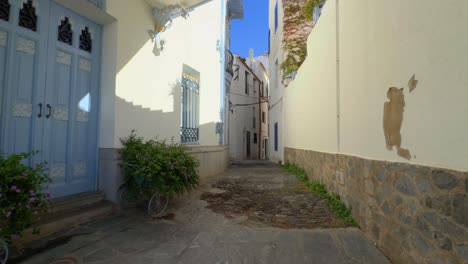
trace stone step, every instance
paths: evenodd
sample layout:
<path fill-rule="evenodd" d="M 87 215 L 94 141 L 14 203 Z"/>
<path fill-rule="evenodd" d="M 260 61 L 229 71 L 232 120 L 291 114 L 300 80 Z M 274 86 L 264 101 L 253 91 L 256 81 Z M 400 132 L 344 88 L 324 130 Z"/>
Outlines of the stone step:
<path fill-rule="evenodd" d="M 104 200 L 106 196 L 100 192 L 85 192 L 87 193 L 82 193 L 64 197 L 53 199 L 47 211 L 52 214 L 63 211 L 71 210 L 78 207 L 94 204 Z"/>
<path fill-rule="evenodd" d="M 40 234 L 36 235 L 32 235 L 32 228 L 24 233 L 23 242 L 28 242 L 39 239 L 52 234 L 65 231 L 91 221 L 97 218 L 111 214 L 117 210 L 115 204 L 101 199 L 100 201 L 71 208 L 60 210 L 53 213 L 49 213 L 43 217 L 43 219 L 34 226 L 40 230 Z"/>

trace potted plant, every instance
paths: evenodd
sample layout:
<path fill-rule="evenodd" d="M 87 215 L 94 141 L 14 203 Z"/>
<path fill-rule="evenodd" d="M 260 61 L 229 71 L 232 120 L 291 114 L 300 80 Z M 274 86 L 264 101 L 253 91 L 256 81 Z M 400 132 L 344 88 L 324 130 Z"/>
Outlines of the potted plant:
<path fill-rule="evenodd" d="M 0 239 L 4 240 L 8 245 L 20 239 L 24 231 L 32 226 L 32 225 L 47 209 L 51 196 L 46 190 L 47 184 L 51 181 L 49 177 L 45 172 L 45 163 L 38 164 L 31 168 L 23 163 L 38 152 L 32 152 L 26 153 L 9 155 L 5 157 L 0 154 Z M 35 230 L 33 230 L 34 235 L 40 230 Z"/>

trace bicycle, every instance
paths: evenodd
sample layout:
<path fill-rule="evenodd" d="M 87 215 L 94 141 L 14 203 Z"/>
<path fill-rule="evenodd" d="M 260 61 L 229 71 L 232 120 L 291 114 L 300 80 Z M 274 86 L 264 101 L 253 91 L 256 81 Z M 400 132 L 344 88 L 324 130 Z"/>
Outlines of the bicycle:
<path fill-rule="evenodd" d="M 162 216 L 166 210 L 168 206 L 170 200 L 168 196 L 164 196 L 160 194 L 160 193 L 156 191 L 152 195 L 147 204 L 147 211 L 148 215 L 154 218 L 157 218 Z M 125 187 L 125 184 L 123 184 L 119 187 L 118 194 L 119 202 L 122 209 L 127 209 L 135 206 L 142 200 L 136 200 L 132 197 L 130 197 Z"/>
<path fill-rule="evenodd" d="M 8 260 L 9 254 L 9 249 L 7 244 L 4 240 L 0 239 L 0 264 L 6 264 Z"/>

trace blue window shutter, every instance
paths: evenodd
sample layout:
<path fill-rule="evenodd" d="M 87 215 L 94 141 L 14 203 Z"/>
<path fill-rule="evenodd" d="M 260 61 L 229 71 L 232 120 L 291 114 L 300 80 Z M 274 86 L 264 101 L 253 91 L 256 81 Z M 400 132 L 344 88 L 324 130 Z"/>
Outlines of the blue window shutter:
<path fill-rule="evenodd" d="M 275 24 L 275 34 L 278 28 L 278 2 L 276 2 L 275 7 L 275 12 L 274 10 L 275 14 L 275 22 L 274 20 Z"/>
<path fill-rule="evenodd" d="M 275 123 L 274 128 L 274 143 L 275 151 L 278 151 L 278 123 Z"/>

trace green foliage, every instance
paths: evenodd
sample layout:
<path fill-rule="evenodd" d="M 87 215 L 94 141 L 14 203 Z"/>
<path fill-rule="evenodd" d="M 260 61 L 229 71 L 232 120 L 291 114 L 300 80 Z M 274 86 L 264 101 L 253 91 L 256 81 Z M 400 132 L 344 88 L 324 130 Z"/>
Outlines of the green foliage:
<path fill-rule="evenodd" d="M 353 218 L 351 214 L 351 208 L 346 207 L 346 206 L 341 200 L 339 195 L 335 194 L 330 194 L 327 190 L 326 186 L 317 181 L 313 180 L 309 180 L 307 174 L 304 169 L 290 163 L 286 163 L 284 167 L 288 172 L 294 175 L 302 182 L 312 191 L 318 195 L 322 199 L 327 200 L 329 206 L 334 213 L 339 217 L 344 220 L 346 224 L 353 226 L 357 226 L 356 222 Z"/>
<path fill-rule="evenodd" d="M 191 155 L 187 152 L 187 148 L 184 146 L 163 141 L 155 140 L 144 141 L 144 139 L 137 136 L 133 130 L 130 136 L 121 140 L 124 147 L 121 151 L 122 159 L 121 167 L 124 175 L 124 183 L 130 199 L 137 199 L 141 197 L 149 197 L 156 191 L 168 196 L 172 196 L 178 194 L 188 191 L 197 186 L 199 180 L 196 169 L 199 165 L 198 161 Z"/>
<path fill-rule="evenodd" d="M 316 5 L 317 5 L 324 0 L 308 0 L 304 6 L 303 11 L 302 9 L 302 14 L 304 18 L 308 20 L 312 20 L 313 18 L 313 11 Z"/>
<path fill-rule="evenodd" d="M 38 153 L 32 152 L 4 157 L 0 155 L 0 237 L 4 238 L 9 242 L 20 237 L 24 231 L 32 225 L 34 221 L 38 220 L 41 214 L 47 210 L 51 196 L 48 192 L 44 191 L 51 180 L 48 175 L 44 173 L 45 163 L 38 164 L 34 168 L 24 165 L 24 161 Z M 40 230 L 34 230 L 35 234 Z"/>

